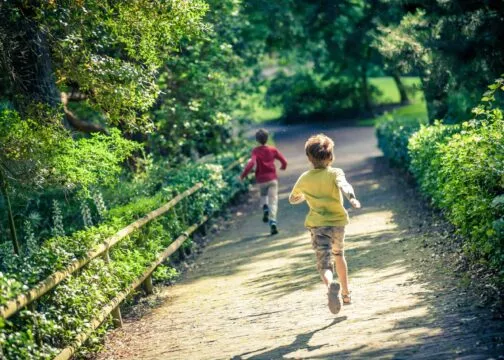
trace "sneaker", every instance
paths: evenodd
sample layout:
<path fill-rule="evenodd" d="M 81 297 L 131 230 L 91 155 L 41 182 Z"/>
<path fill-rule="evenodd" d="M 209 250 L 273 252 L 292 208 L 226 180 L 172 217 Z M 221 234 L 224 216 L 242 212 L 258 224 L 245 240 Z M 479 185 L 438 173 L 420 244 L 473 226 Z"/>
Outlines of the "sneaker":
<path fill-rule="evenodd" d="M 338 314 L 341 308 L 340 291 L 340 284 L 335 281 L 333 281 L 330 285 L 328 291 L 328 306 L 332 314 Z"/>
<path fill-rule="evenodd" d="M 264 205 L 263 208 L 263 222 L 267 223 L 269 220 L 269 210 L 268 205 Z"/>
<path fill-rule="evenodd" d="M 271 235 L 275 235 L 278 234 L 277 224 L 273 222 L 270 224 L 271 234 Z"/>

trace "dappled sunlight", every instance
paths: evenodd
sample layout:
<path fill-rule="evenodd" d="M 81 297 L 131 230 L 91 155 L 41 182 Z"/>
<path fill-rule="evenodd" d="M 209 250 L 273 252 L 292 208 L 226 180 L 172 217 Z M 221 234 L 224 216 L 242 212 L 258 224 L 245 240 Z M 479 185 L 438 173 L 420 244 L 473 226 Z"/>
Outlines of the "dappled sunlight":
<path fill-rule="evenodd" d="M 453 355 L 454 351 L 449 340 L 462 330 L 455 313 L 458 302 L 456 294 L 448 294 L 442 299 L 437 288 L 435 274 L 427 273 L 419 266 L 418 257 L 424 250 L 421 236 L 410 229 L 415 225 L 397 204 L 404 202 L 394 182 L 381 171 L 382 158 L 361 158 L 352 166 L 348 163 L 347 175 L 363 205 L 362 209 L 348 209 L 351 221 L 346 228 L 345 252 L 348 266 L 352 305 L 343 307 L 340 314 L 334 315 L 327 310 L 327 292 L 316 269 L 316 257 L 311 246 L 310 234 L 303 226 L 308 206 L 291 206 L 286 199 L 299 173 L 294 165 L 280 178 L 279 199 L 279 234 L 270 237 L 268 225 L 261 221 L 262 213 L 258 205 L 258 193 L 254 188 L 248 210 L 219 234 L 185 276 L 182 284 L 163 290 L 164 305 L 148 316 L 144 321 L 156 320 L 155 326 L 143 326 L 142 339 L 161 342 L 170 341 L 172 350 L 165 352 L 153 350 L 140 340 L 134 340 L 135 347 L 159 356 L 190 358 L 195 354 L 217 354 L 214 358 L 247 359 L 409 358 L 421 356 L 423 351 Z M 299 152 L 299 143 L 278 141 L 287 158 Z M 343 132 L 338 134 L 342 143 L 348 141 Z M 304 140 L 306 135 L 298 133 L 293 137 Z M 191 343 L 186 342 L 190 333 Z M 471 348 L 466 344 L 463 351 Z"/>
<path fill-rule="evenodd" d="M 282 192 L 284 193 L 279 193 L 278 195 L 278 199 L 281 200 L 288 200 L 290 193 L 291 192 Z"/>
<path fill-rule="evenodd" d="M 347 236 L 358 235 L 372 236 L 374 232 L 381 231 L 389 231 L 397 229 L 397 225 L 392 221 L 393 217 L 393 213 L 388 210 L 366 208 L 362 210 L 356 210 L 351 212 L 351 220 L 346 229 Z"/>

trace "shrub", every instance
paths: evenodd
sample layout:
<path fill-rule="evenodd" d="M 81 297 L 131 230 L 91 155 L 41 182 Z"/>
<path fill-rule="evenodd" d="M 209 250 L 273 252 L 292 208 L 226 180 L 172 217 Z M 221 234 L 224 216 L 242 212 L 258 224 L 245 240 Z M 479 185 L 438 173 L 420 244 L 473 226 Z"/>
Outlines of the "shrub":
<path fill-rule="evenodd" d="M 441 186 L 435 197 L 440 208 L 445 209 L 448 218 L 468 240 L 465 245 L 466 249 L 477 258 L 490 260 L 490 265 L 497 268 L 504 263 L 504 238 L 498 236 L 497 224 L 501 221 L 504 215 L 504 209 L 500 206 L 496 206 L 495 199 L 502 198 L 504 191 L 504 123 L 501 112 L 492 122 L 486 121 L 464 123 L 461 132 L 452 136 L 445 144 L 440 145 L 439 161 L 442 165 L 439 170 L 439 179 Z"/>
<path fill-rule="evenodd" d="M 454 224 L 465 240 L 464 248 L 474 261 L 482 262 L 495 269 L 500 269 L 504 263 L 504 118 L 502 110 L 495 103 L 498 90 L 504 90 L 504 79 L 498 79 L 483 96 L 481 105 L 472 110 L 476 118 L 458 125 L 447 125 L 437 122 L 429 127 L 411 119 L 393 118 L 384 119 L 376 125 L 379 145 L 392 162 L 408 169 L 414 176 L 423 194 L 431 199 L 434 206 L 442 210 L 449 221 Z"/>
<path fill-rule="evenodd" d="M 498 116 L 492 121 L 472 121 L 457 125 L 445 125 L 438 123 L 429 127 L 424 127 L 412 136 L 409 143 L 409 151 L 411 158 L 410 170 L 415 177 L 423 194 L 431 198 L 433 205 L 443 210 L 446 216 L 466 238 L 465 249 L 476 259 L 488 259 L 492 267 L 497 267 L 504 262 L 501 226 L 504 207 L 500 206 L 504 185 L 504 143 L 503 139 L 504 123 L 499 112 L 494 112 Z"/>
<path fill-rule="evenodd" d="M 393 165 L 403 168 L 407 168 L 410 161 L 408 150 L 408 142 L 411 135 L 421 128 L 422 121 L 416 117 L 399 117 L 391 115 L 381 117 L 376 125 L 376 135 L 378 139 L 378 145 L 386 157 L 390 160 Z"/>
<path fill-rule="evenodd" d="M 408 144 L 408 153 L 411 159 L 409 165 L 409 169 L 417 181 L 422 192 L 426 195 L 430 197 L 435 205 L 439 206 L 442 196 L 441 188 L 445 180 L 440 178 L 441 169 L 443 165 L 440 156 L 440 146 L 447 143 L 451 136 L 460 130 L 460 125 L 445 125 L 437 120 L 433 126 L 426 126 L 422 125 L 419 131 L 415 132 L 410 138 Z"/>
<path fill-rule="evenodd" d="M 283 117 L 286 122 L 301 122 L 316 118 L 321 119 L 334 118 L 334 114 L 340 113 L 346 110 L 357 109 L 361 109 L 360 92 L 359 85 L 348 78 L 342 77 L 337 81 L 331 80 L 329 81 L 309 70 L 304 69 L 294 75 L 289 76 L 284 73 L 280 74 L 272 81 L 266 95 L 266 99 L 269 106 L 281 106 L 283 109 Z M 375 88 L 370 85 L 371 91 Z"/>
<path fill-rule="evenodd" d="M 116 206 L 106 211 L 102 223 L 68 235 L 51 238 L 45 241 L 36 252 L 15 256 L 0 256 L 0 305 L 31 287 L 55 271 L 65 268 L 73 259 L 81 257 L 90 249 L 121 228 L 158 207 L 198 182 L 203 182 L 204 187 L 194 194 L 178 203 L 172 210 L 154 220 L 119 243 L 110 251 L 110 263 L 96 259 L 37 301 L 36 309 L 24 309 L 4 323 L 0 322 L 0 346 L 8 359 L 49 359 L 72 342 L 76 335 L 87 330 L 99 310 L 140 275 L 156 256 L 189 226 L 201 220 L 204 215 L 211 215 L 223 207 L 235 190 L 243 189 L 244 185 L 236 181 L 239 168 L 234 169 L 228 173 L 224 173 L 222 164 L 230 164 L 239 154 L 220 155 L 213 164 L 194 164 L 183 167 L 178 171 L 156 169 L 152 181 L 159 190 L 151 196 L 140 195 L 133 198 L 130 203 Z M 174 277 L 174 271 L 165 269 L 155 273 L 163 279 Z"/>

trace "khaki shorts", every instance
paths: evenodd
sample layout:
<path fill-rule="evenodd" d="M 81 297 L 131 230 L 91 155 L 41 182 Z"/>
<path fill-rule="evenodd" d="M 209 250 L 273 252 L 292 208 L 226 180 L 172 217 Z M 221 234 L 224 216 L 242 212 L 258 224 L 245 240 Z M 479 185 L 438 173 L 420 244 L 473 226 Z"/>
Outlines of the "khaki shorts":
<path fill-rule="evenodd" d="M 344 249 L 345 227 L 343 226 L 326 226 L 324 227 L 313 227 L 309 229 L 311 233 L 312 241 L 312 246 L 316 253 L 317 261 L 317 269 L 321 274 L 326 270 L 333 270 L 334 256 L 342 255 Z"/>

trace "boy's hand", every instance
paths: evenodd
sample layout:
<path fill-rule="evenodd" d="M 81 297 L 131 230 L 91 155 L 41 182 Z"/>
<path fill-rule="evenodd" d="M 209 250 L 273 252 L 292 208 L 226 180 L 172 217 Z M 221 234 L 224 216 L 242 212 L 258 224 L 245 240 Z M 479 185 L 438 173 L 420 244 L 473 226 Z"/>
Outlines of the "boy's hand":
<path fill-rule="evenodd" d="M 353 208 L 359 209 L 361 208 L 361 204 L 360 203 L 356 198 L 352 198 L 351 200 L 350 198 L 350 204 L 351 204 Z"/>

